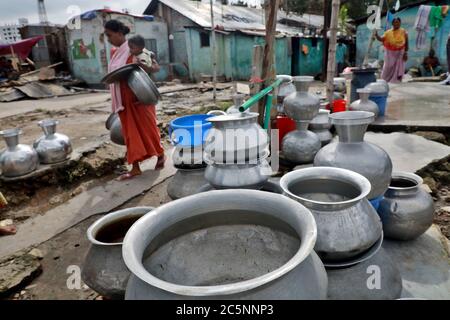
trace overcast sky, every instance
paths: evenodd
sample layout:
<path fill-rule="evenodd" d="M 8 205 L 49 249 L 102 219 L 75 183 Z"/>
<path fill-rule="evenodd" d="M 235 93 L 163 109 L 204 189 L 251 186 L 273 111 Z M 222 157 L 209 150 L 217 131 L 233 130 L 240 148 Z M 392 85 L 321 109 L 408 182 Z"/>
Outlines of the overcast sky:
<path fill-rule="evenodd" d="M 63 24 L 67 23 L 68 19 L 73 15 L 73 11 L 69 10 L 71 6 L 78 6 L 81 10 L 83 12 L 108 6 L 112 9 L 120 11 L 121 9 L 125 8 L 129 9 L 132 14 L 142 14 L 151 0 L 113 0 L 109 1 L 89 0 L 45 0 L 46 7 L 49 20 L 54 23 Z M 28 18 L 31 23 L 37 23 L 39 19 L 38 17 L 37 0 L 0 0 L 0 25 L 7 23 L 17 23 L 18 18 Z M 248 0 L 248 2 L 252 4 L 259 3 L 260 0 Z M 177 0 L 180 1 L 189 1 L 187 0 Z"/>

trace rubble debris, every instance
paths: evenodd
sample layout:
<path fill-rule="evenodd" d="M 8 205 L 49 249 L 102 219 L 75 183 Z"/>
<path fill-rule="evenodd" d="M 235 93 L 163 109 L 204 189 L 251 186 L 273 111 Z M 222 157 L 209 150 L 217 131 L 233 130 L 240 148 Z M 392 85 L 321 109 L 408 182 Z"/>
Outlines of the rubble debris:
<path fill-rule="evenodd" d="M 441 143 L 446 144 L 447 142 L 446 136 L 443 134 L 438 132 L 428 131 L 417 131 L 419 132 L 415 132 L 414 134 L 422 137 L 428 140 L 429 140 Z"/>
<path fill-rule="evenodd" d="M 40 274 L 42 270 L 42 267 L 38 258 L 30 254 L 29 249 L 28 249 L 0 259 L 0 296 L 5 296 L 11 294 L 22 286 L 28 283 Z"/>

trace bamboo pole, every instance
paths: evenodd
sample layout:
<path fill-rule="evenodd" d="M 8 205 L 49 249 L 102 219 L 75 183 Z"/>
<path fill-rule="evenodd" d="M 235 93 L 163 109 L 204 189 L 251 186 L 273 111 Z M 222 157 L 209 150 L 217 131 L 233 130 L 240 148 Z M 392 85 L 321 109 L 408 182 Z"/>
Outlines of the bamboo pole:
<path fill-rule="evenodd" d="M 280 4 L 280 0 L 266 0 L 265 6 L 266 24 L 266 32 L 264 52 L 263 65 L 262 76 L 262 80 L 264 80 L 263 89 L 269 86 L 274 82 L 276 77 L 275 54 L 274 48 L 276 39 L 275 38 L 276 29 L 277 23 L 277 19 L 278 9 Z M 262 100 L 258 106 L 259 118 L 259 122 L 262 126 L 264 124 L 265 114 L 264 116 L 266 104 Z M 275 94 L 271 99 L 276 99 Z"/>
<path fill-rule="evenodd" d="M 333 102 L 334 88 L 334 80 L 336 69 L 336 47 L 337 43 L 338 21 L 338 17 L 340 6 L 340 0 L 332 0 L 332 10 L 330 28 L 329 51 L 328 57 L 327 78 L 327 97 L 331 107 Z"/>
<path fill-rule="evenodd" d="M 213 0 L 210 0 L 211 19 L 212 35 L 212 52 L 213 72 L 213 97 L 214 103 L 216 103 L 217 89 L 217 64 L 216 43 L 216 36 L 214 18 L 213 4 Z"/>

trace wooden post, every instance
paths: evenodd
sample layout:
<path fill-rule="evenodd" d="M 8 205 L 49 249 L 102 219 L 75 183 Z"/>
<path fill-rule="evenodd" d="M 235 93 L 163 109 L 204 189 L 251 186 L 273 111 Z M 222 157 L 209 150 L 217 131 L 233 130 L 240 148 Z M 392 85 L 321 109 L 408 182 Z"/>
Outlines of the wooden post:
<path fill-rule="evenodd" d="M 266 0 L 265 4 L 266 32 L 264 54 L 262 76 L 262 80 L 264 80 L 263 88 L 264 88 L 270 85 L 274 82 L 276 77 L 275 54 L 275 45 L 276 37 L 275 39 L 277 20 L 277 16 L 280 3 L 280 0 Z M 259 104 L 258 109 L 259 115 L 259 122 L 262 126 L 264 123 L 265 103 L 263 99 Z M 276 100 L 276 95 L 273 95 L 272 99 Z M 272 104 L 275 105 L 276 101 Z"/>
<path fill-rule="evenodd" d="M 329 43 L 327 35 L 330 25 L 331 14 L 331 10 L 330 3 L 331 5 L 331 0 L 324 0 L 324 24 L 322 34 L 324 47 L 323 48 L 322 72 L 322 79 L 320 79 L 324 82 L 326 81 L 327 73 L 328 57 Z"/>
<path fill-rule="evenodd" d="M 334 83 L 333 85 L 336 69 L 336 50 L 337 42 L 338 22 L 338 18 L 340 6 L 340 0 L 332 0 L 332 9 L 330 29 L 330 42 L 329 46 L 327 74 L 327 94 L 328 100 L 331 106 L 333 102 L 334 88 Z"/>
<path fill-rule="evenodd" d="M 214 17 L 213 4 L 213 0 L 210 0 L 211 19 L 212 35 L 212 52 L 213 72 L 213 97 L 214 103 L 216 103 L 217 87 L 217 64 L 216 43 L 216 37 L 215 28 Z"/>

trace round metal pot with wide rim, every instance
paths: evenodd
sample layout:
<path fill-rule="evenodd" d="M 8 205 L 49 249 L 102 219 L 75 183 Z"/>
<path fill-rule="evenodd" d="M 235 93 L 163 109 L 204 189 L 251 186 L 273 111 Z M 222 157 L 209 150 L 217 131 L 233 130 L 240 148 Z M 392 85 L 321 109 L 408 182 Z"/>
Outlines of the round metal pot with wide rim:
<path fill-rule="evenodd" d="M 257 123 L 259 114 L 255 113 L 240 113 L 213 117 L 206 120 L 213 124 L 213 128 L 208 133 L 205 144 L 205 152 L 209 161 L 213 163 L 226 164 L 235 163 L 240 164 L 245 163 L 250 160 L 254 160 L 259 159 L 265 155 L 269 148 L 269 138 L 267 132 Z"/>
<path fill-rule="evenodd" d="M 382 237 L 382 226 L 379 216 L 366 198 L 370 191 L 370 182 L 360 174 L 347 170 L 328 167 L 302 169 L 289 173 L 282 177 L 280 184 L 286 196 L 299 202 L 312 211 L 318 226 L 318 237 L 315 249 L 318 254 L 325 263 L 347 261 L 369 250 Z"/>
<path fill-rule="evenodd" d="M 201 187 L 205 185 L 208 182 L 205 178 L 205 168 L 201 168 L 199 169 L 178 169 L 177 172 L 171 180 L 167 188 L 168 196 L 173 200 L 181 199 L 182 198 L 196 194 Z"/>
<path fill-rule="evenodd" d="M 283 157 L 290 162 L 298 165 L 312 163 L 316 155 L 322 147 L 322 142 L 318 135 L 311 131 L 307 130 L 309 123 L 307 122 L 297 122 L 297 130 L 293 131 L 289 133 L 283 138 L 282 142 L 282 146 Z"/>
<path fill-rule="evenodd" d="M 136 96 L 141 103 L 151 105 L 156 105 L 161 98 L 161 96 L 156 86 L 149 76 L 139 65 L 135 64 L 128 64 L 120 68 L 107 74 L 102 80 L 103 83 L 110 84 L 119 82 L 123 80 L 127 81 L 130 88 Z"/>
<path fill-rule="evenodd" d="M 125 239 L 123 247 L 123 255 L 125 262 L 133 274 L 127 286 L 126 299 L 134 300 L 239 299 L 257 300 L 296 299 L 325 299 L 327 292 L 327 282 L 326 273 L 322 263 L 313 250 L 317 228 L 313 217 L 309 211 L 298 203 L 280 195 L 250 190 L 223 190 L 203 193 L 169 203 L 155 210 L 143 218 L 131 228 Z"/>
<path fill-rule="evenodd" d="M 50 120 L 42 120 L 37 124 L 44 130 L 44 136 L 35 141 L 33 145 L 39 156 L 40 162 L 44 164 L 53 164 L 65 161 L 65 160 L 69 159 L 70 155 L 72 152 L 72 145 L 70 140 L 67 136 L 62 134 L 56 133 L 56 127 L 59 123 L 58 121 L 49 119 Z"/>
<path fill-rule="evenodd" d="M 31 146 L 19 144 L 19 137 L 22 132 L 20 129 L 7 129 L 9 130 L 0 131 L 0 136 L 4 138 L 7 146 L 0 154 L 0 167 L 3 177 L 12 178 L 23 176 L 36 170 L 39 164 L 39 158 L 37 152 Z"/>
<path fill-rule="evenodd" d="M 312 94 L 308 92 L 309 87 L 314 80 L 314 77 L 304 76 L 299 76 L 297 77 L 293 77 L 293 82 L 295 86 L 297 91 L 288 96 L 284 100 L 284 110 L 287 116 L 292 119 L 296 121 L 309 121 L 313 120 L 318 113 L 320 108 L 320 98 L 316 95 Z"/>
<path fill-rule="evenodd" d="M 261 189 L 255 189 L 253 190 L 258 190 L 260 191 L 274 193 L 282 195 L 283 191 L 280 186 L 279 179 L 277 178 L 269 178 L 269 180 L 265 183 Z M 212 191 L 218 190 L 216 189 L 208 183 L 204 185 L 198 189 L 197 193 L 202 193 Z"/>
<path fill-rule="evenodd" d="M 242 164 L 210 164 L 206 169 L 205 174 L 205 178 L 215 189 L 261 189 L 268 180 L 272 174 L 272 170 L 268 161 L 264 158 L 252 163 Z"/>
<path fill-rule="evenodd" d="M 123 299 L 125 294 L 126 285 L 130 276 L 130 272 L 123 261 L 122 254 L 122 245 L 124 237 L 130 228 L 135 222 L 146 214 L 154 209 L 150 207 L 138 207 L 123 210 L 111 213 L 101 218 L 91 225 L 87 231 L 87 236 L 91 244 L 83 264 L 82 271 L 82 279 L 85 284 L 104 297 L 111 299 Z"/>
<path fill-rule="evenodd" d="M 328 290 L 328 299 L 333 300 L 394 300 L 400 298 L 402 293 L 402 279 L 399 271 L 386 250 L 381 247 L 373 256 L 372 258 L 350 267 L 340 268 L 327 268 L 328 279 L 329 283 Z"/>
<path fill-rule="evenodd" d="M 123 136 L 121 123 L 119 115 L 116 113 L 112 113 L 108 118 L 106 122 L 105 121 L 105 126 L 110 132 L 110 138 L 112 142 L 118 145 L 120 145 L 125 146 L 125 142 Z"/>
<path fill-rule="evenodd" d="M 315 118 L 310 122 L 309 126 L 310 130 L 320 130 L 325 129 L 329 130 L 332 126 L 330 122 L 329 115 L 330 117 L 330 111 L 325 109 L 320 109 L 319 112 Z"/>
<path fill-rule="evenodd" d="M 364 136 L 369 124 L 374 121 L 374 114 L 370 112 L 358 111 L 348 111 L 333 114 L 330 116 L 331 122 L 335 127 L 339 137 L 339 141 L 330 144 L 321 149 L 317 154 L 314 160 L 314 166 L 319 167 L 336 167 L 351 170 L 364 176 L 370 181 L 372 188 L 368 196 L 369 201 L 384 195 L 390 183 L 392 172 L 392 162 L 387 152 L 378 146 L 364 141 Z"/>
<path fill-rule="evenodd" d="M 422 178 L 412 173 L 400 172 L 393 172 L 392 179 L 389 188 L 380 204 L 378 212 L 382 221 L 385 234 L 387 238 L 406 241 L 416 239 L 426 232 L 432 225 L 434 217 L 434 202 L 431 196 L 421 188 L 423 182 Z"/>

